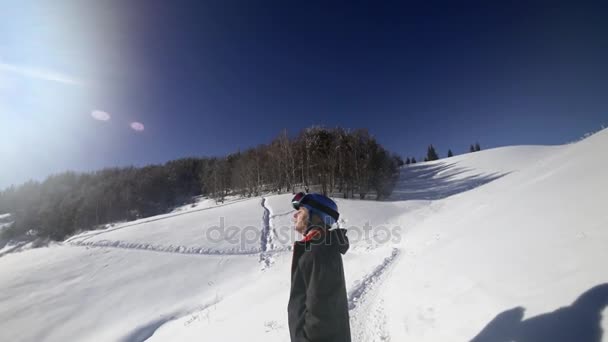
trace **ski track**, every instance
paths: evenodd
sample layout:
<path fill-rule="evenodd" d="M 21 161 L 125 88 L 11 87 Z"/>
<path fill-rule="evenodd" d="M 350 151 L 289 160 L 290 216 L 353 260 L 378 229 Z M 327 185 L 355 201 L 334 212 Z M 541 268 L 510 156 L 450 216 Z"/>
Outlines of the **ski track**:
<path fill-rule="evenodd" d="M 289 215 L 293 213 L 295 211 L 293 210 L 289 211 L 284 213 L 276 214 L 271 215 L 270 218 L 280 217 Z"/>
<path fill-rule="evenodd" d="M 260 247 L 248 250 L 228 249 L 230 250 L 208 248 L 193 246 L 173 245 L 165 246 L 156 244 L 111 240 L 86 241 L 90 238 L 114 231 L 152 222 L 171 218 L 192 213 L 229 205 L 239 202 L 244 200 L 238 200 L 228 203 L 211 207 L 172 214 L 163 215 L 163 217 L 159 217 L 93 233 L 77 235 L 71 237 L 64 241 L 64 245 L 87 247 L 112 248 L 150 251 L 167 253 L 201 255 L 242 255 L 251 256 L 259 254 L 260 262 L 263 270 L 271 266 L 274 262 L 273 255 L 277 253 L 285 252 L 289 251 L 289 248 L 276 248 L 274 244 L 274 236 L 276 233 L 270 223 L 272 218 L 292 214 L 289 212 L 272 215 L 271 208 L 266 205 L 266 197 L 262 197 L 261 204 L 263 209 Z"/>
<path fill-rule="evenodd" d="M 384 303 L 383 299 L 377 299 L 381 285 L 389 275 L 390 271 L 400 255 L 401 251 L 397 248 L 393 248 L 391 255 L 385 258 L 386 259 L 349 291 L 348 298 L 349 311 L 351 316 L 351 330 L 353 341 L 390 341 L 390 337 L 386 329 L 386 315 L 384 311 Z"/>
<path fill-rule="evenodd" d="M 97 231 L 83 233 L 75 235 L 65 240 L 65 242 L 71 243 L 75 240 L 79 240 L 79 242 L 83 242 L 95 236 L 96 236 L 114 231 L 123 229 L 148 223 L 167 219 L 199 212 L 230 205 L 244 201 L 249 200 L 249 197 L 244 199 L 236 200 L 226 203 L 210 207 L 203 208 L 191 210 L 184 212 L 171 213 L 165 214 L 161 214 L 162 217 L 153 216 L 155 217 L 148 219 L 137 220 L 139 221 L 129 224 L 121 225 L 118 227 L 101 230 L 103 231 L 95 232 Z"/>
<path fill-rule="evenodd" d="M 70 242 L 63 245 L 68 245 L 84 247 L 113 248 L 138 250 L 167 253 L 181 254 L 200 255 L 256 255 L 261 252 L 259 249 L 247 250 L 243 251 L 234 249 L 226 250 L 221 250 L 199 247 L 189 247 L 180 245 L 176 246 L 172 245 L 166 246 L 152 244 L 121 241 L 101 240 L 99 241 L 92 241 L 86 242 L 78 241 Z M 287 248 L 282 248 L 264 252 L 270 257 L 272 254 L 287 251 Z"/>
<path fill-rule="evenodd" d="M 379 281 L 381 277 L 393 263 L 397 258 L 400 254 L 400 250 L 396 248 L 393 248 L 391 255 L 385 258 L 383 262 L 378 266 L 369 274 L 359 281 L 359 283 L 350 290 L 348 294 L 348 300 L 349 310 L 353 310 L 358 306 L 358 302 L 365 299 L 366 294 L 372 290 Z"/>
<path fill-rule="evenodd" d="M 273 240 L 273 235 L 274 233 L 270 224 L 271 213 L 270 209 L 266 204 L 266 198 L 262 196 L 261 205 L 263 209 L 262 224 L 262 229 L 260 251 L 260 263 L 262 263 L 262 270 L 266 269 L 272 265 L 274 261 L 271 254 L 275 251 Z"/>

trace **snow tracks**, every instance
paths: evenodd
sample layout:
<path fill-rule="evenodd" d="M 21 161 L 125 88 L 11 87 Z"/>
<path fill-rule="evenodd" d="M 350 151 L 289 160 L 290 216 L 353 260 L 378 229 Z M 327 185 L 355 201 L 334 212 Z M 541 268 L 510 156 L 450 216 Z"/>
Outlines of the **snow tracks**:
<path fill-rule="evenodd" d="M 270 208 L 266 206 L 266 198 L 262 196 L 261 205 L 263 209 L 262 224 L 261 236 L 260 255 L 260 262 L 262 265 L 262 269 L 265 269 L 271 266 L 274 261 L 272 257 L 272 253 L 274 249 L 274 242 L 273 244 L 274 234 L 275 234 L 270 224 L 270 217 L 271 215 Z"/>
<path fill-rule="evenodd" d="M 393 248 L 392 253 L 379 265 L 370 273 L 358 282 L 348 293 L 348 300 L 351 319 L 351 333 L 354 341 L 390 341 L 390 337 L 386 330 L 386 316 L 384 310 L 384 301 L 380 295 L 382 285 L 389 275 L 400 255 L 400 250 L 397 248 Z"/>
<path fill-rule="evenodd" d="M 112 239 L 110 233 L 119 230 L 128 229 L 132 227 L 139 227 L 144 224 L 173 218 L 173 217 L 186 215 L 205 210 L 210 210 L 216 207 L 202 209 L 183 213 L 163 215 L 138 222 L 104 230 L 87 232 L 67 239 L 63 244 L 68 245 L 86 247 L 113 248 L 167 253 L 197 255 L 229 255 L 258 256 L 262 270 L 269 268 L 274 262 L 274 255 L 290 249 L 276 245 L 277 234 L 272 226 L 272 217 L 287 215 L 291 212 L 274 215 L 266 197 L 261 197 L 260 206 L 262 207 L 261 220 L 258 233 L 259 243 L 249 245 L 247 249 L 237 246 L 230 248 L 218 248 L 211 244 L 188 245 L 155 243 L 151 241 L 125 241 L 121 239 Z"/>

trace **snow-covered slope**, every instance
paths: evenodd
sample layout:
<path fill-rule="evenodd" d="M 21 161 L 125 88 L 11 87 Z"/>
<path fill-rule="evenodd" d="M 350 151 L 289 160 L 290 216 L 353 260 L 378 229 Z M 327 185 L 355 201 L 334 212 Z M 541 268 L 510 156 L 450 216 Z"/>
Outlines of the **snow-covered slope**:
<path fill-rule="evenodd" d="M 521 323 L 512 316 L 495 322 L 500 327 L 490 326 L 489 331 L 499 336 L 504 328 L 514 332 L 530 325 L 538 334 L 524 333 L 513 340 L 566 341 L 568 334 L 563 330 L 581 329 L 601 322 L 580 322 L 575 318 L 561 318 L 549 315 L 543 317 L 553 323 L 550 329 L 529 318 L 569 305 L 594 286 L 608 282 L 603 261 L 608 259 L 608 212 L 605 207 L 608 202 L 608 159 L 603 158 L 608 148 L 608 129 L 578 143 L 549 149 L 510 174 L 476 189 L 447 198 L 439 215 L 433 215 L 407 233 L 407 241 L 403 248 L 407 251 L 399 266 L 399 271 L 385 289 L 386 298 L 402 297 L 397 306 L 394 301 L 385 309 L 392 313 L 389 322 L 391 336 L 398 340 L 406 337 L 418 341 L 465 340 L 474 336 L 496 315 L 504 310 L 521 306 L 526 309 Z M 595 301 L 602 304 L 594 312 L 598 317 L 608 302 L 608 292 L 605 288 Z M 485 151 L 488 158 L 494 158 L 493 150 Z M 587 307 L 574 307 L 586 315 Z M 468 160 L 462 159 L 461 164 L 467 165 Z M 494 337 L 482 341 L 500 340 Z M 579 341 L 592 341 L 581 337 Z"/>
<path fill-rule="evenodd" d="M 353 341 L 469 341 L 568 341 L 597 342 L 588 335 L 600 327 L 608 328 L 600 316 L 608 302 L 608 277 L 603 262 L 608 256 L 608 186 L 607 169 L 608 129 L 582 141 L 564 146 L 521 146 L 497 148 L 403 168 L 392 201 L 381 202 L 337 199 L 341 214 L 341 226 L 348 227 L 353 248 L 344 256 Z M 289 341 L 286 308 L 289 287 L 290 245 L 297 237 L 291 229 L 290 195 L 268 195 L 215 206 L 211 204 L 81 234 L 59 245 L 0 256 L 0 340 L 37 341 Z"/>
<path fill-rule="evenodd" d="M 89 232 L 67 239 L 69 243 L 91 246 L 111 246 L 125 248 L 140 249 L 191 254 L 252 254 L 260 251 L 260 239 L 243 239 L 237 243 L 232 243 L 233 239 L 224 239 L 220 236 L 222 231 L 227 231 L 231 227 L 245 227 L 250 226 L 252 230 L 260 231 L 262 229 L 263 211 L 262 200 L 258 197 L 200 209 L 194 209 L 156 216 L 122 224 L 100 231 Z M 234 242 L 239 237 L 235 235 Z"/>

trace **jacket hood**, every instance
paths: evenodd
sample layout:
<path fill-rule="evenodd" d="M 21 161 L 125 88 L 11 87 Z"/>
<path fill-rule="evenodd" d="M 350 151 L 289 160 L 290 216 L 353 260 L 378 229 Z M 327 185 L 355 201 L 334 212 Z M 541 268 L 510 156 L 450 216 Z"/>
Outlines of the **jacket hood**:
<path fill-rule="evenodd" d="M 329 238 L 331 246 L 338 249 L 341 254 L 345 254 L 349 248 L 349 241 L 347 235 L 347 229 L 337 228 L 339 229 L 334 229 L 329 231 Z"/>

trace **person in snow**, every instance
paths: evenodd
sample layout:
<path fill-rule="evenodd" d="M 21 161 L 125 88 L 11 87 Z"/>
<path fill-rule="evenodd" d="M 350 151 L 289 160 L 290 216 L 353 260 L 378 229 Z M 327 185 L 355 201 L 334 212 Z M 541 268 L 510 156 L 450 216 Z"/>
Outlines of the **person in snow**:
<path fill-rule="evenodd" d="M 291 273 L 291 288 L 288 306 L 288 319 L 290 334 L 292 342 L 351 342 L 348 306 L 342 258 L 341 254 L 345 254 L 349 247 L 345 229 L 332 228 L 339 218 L 338 208 L 335 202 L 328 197 L 315 193 L 298 193 L 293 197 L 292 204 L 297 211 L 294 215 L 296 231 L 305 237 L 294 243 Z"/>

